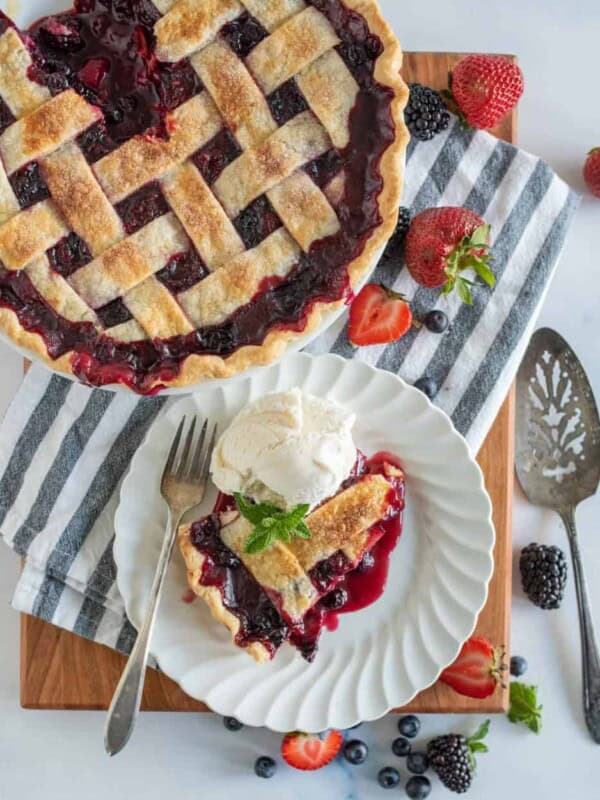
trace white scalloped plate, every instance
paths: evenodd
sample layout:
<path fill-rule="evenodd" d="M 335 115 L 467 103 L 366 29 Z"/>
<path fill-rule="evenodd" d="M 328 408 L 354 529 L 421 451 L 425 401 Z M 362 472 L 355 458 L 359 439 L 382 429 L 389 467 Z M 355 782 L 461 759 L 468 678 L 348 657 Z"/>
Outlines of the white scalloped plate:
<path fill-rule="evenodd" d="M 115 520 L 118 584 L 132 623 L 138 628 L 144 615 L 167 514 L 158 492 L 161 469 L 177 423 L 183 413 L 198 412 L 218 422 L 221 429 L 246 403 L 269 392 L 298 386 L 305 391 L 334 399 L 356 412 L 355 442 L 368 455 L 384 449 L 398 453 L 407 474 L 407 506 L 403 535 L 392 557 L 387 587 L 381 599 L 366 610 L 342 616 L 336 632 L 324 631 L 315 662 L 307 664 L 292 647 L 284 646 L 271 663 L 261 666 L 231 644 L 228 631 L 213 620 L 201 600 L 189 605 L 181 601 L 187 587 L 184 565 L 179 553 L 175 553 L 168 576 L 151 649 L 162 670 L 191 695 L 221 714 L 234 716 L 244 723 L 280 731 L 348 728 L 359 721 L 375 719 L 406 702 L 437 679 L 441 670 L 455 659 L 464 640 L 470 635 L 485 601 L 493 566 L 494 533 L 490 500 L 485 490 L 482 475 L 463 438 L 453 428 L 449 419 L 420 393 L 390 373 L 337 357 L 296 354 L 275 366 L 224 387 L 208 388 L 175 404 L 157 421 L 133 460 L 123 486 Z M 206 499 L 201 510 L 208 513 L 215 497 L 214 490 Z"/>

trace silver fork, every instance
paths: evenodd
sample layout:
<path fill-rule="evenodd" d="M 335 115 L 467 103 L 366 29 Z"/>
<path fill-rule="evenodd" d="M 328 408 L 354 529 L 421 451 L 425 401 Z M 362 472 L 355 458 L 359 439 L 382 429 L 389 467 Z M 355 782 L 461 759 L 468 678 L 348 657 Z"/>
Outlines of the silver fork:
<path fill-rule="evenodd" d="M 217 425 L 213 427 L 208 445 L 206 445 L 209 423 L 205 420 L 195 446 L 194 437 L 198 417 L 194 418 L 181 448 L 186 420 L 184 416 L 175 435 L 164 470 L 161 483 L 161 493 L 169 508 L 169 518 L 151 590 L 149 604 L 144 622 L 138 633 L 136 642 L 115 692 L 109 709 L 105 731 L 105 749 L 110 756 L 120 752 L 126 745 L 133 731 L 139 712 L 151 639 L 164 583 L 178 528 L 184 515 L 203 500 L 206 488 L 211 455 L 217 435 Z"/>

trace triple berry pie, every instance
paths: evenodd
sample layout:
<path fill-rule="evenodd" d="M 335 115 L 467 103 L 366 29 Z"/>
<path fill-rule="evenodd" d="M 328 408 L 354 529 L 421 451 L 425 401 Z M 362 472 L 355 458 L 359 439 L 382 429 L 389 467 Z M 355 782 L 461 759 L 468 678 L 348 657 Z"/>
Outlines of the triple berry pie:
<path fill-rule="evenodd" d="M 190 590 L 207 603 L 214 618 L 230 629 L 234 644 L 261 662 L 269 661 L 284 643 L 294 645 L 309 662 L 314 659 L 323 627 L 335 628 L 338 613 L 358 610 L 373 602 L 381 593 L 385 584 L 389 556 L 399 537 L 404 503 L 404 475 L 393 456 L 382 454 L 367 461 L 360 453 L 351 475 L 334 495 L 319 505 L 305 517 L 306 535 L 279 539 L 259 551 L 248 546 L 253 530 L 251 505 L 243 504 L 244 514 L 232 499 L 221 495 L 213 514 L 180 528 L 178 540 L 186 565 Z"/>
<path fill-rule="evenodd" d="M 325 315 L 344 304 L 396 226 L 407 137 L 402 115 L 408 92 L 399 75 L 402 59 L 400 47 L 374 0 L 75 0 L 74 9 L 40 20 L 21 32 L 3 14 L 0 20 L 0 331 L 50 365 L 91 385 L 121 383 L 140 393 L 154 393 L 168 386 L 188 386 L 206 378 L 227 377 L 280 356 L 291 340 L 318 328 Z"/>

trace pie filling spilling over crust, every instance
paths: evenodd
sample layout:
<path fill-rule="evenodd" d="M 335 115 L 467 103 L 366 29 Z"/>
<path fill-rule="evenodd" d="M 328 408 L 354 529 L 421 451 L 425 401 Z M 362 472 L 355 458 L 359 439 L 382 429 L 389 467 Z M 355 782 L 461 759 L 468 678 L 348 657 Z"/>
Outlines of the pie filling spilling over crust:
<path fill-rule="evenodd" d="M 234 503 L 222 498 L 213 514 L 179 529 L 179 545 L 186 563 L 190 589 L 207 602 L 214 617 L 231 631 L 234 643 L 261 662 L 271 659 L 284 642 L 290 642 L 309 662 L 314 659 L 322 627 L 335 627 L 337 613 L 357 610 L 373 602 L 382 593 L 387 576 L 387 562 L 400 534 L 404 499 L 404 474 L 391 457 L 384 455 L 367 460 L 360 456 L 352 476 L 345 482 L 338 493 L 315 509 L 305 520 L 313 536 L 309 539 L 294 539 L 289 543 L 277 542 L 266 550 L 250 555 L 244 552 L 244 545 L 252 529 L 251 524 L 238 513 Z M 344 608 L 333 611 L 329 597 L 341 587 L 345 588 L 348 599 Z"/>
<path fill-rule="evenodd" d="M 57 368 L 95 386 L 120 382 L 147 394 L 169 385 L 187 385 L 205 377 L 224 377 L 276 358 L 293 337 L 317 328 L 324 312 L 343 304 L 393 230 L 400 197 L 407 134 L 401 117 L 408 93 L 399 75 L 401 48 L 372 0 L 76 0 L 74 10 L 43 19 L 22 33 L 3 15 L 0 19 L 0 329 Z"/>

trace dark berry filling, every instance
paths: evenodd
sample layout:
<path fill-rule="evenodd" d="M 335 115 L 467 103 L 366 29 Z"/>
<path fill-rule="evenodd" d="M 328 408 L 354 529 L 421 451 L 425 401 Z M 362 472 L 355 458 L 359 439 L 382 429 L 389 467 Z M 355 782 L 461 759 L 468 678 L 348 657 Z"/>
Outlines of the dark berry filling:
<path fill-rule="evenodd" d="M 306 165 L 304 170 L 320 188 L 326 187 L 342 170 L 344 166 L 344 161 L 340 154 L 337 150 L 333 149 L 328 151 L 322 156 Z"/>
<path fill-rule="evenodd" d="M 92 260 L 92 256 L 85 242 L 75 233 L 71 233 L 62 239 L 53 247 L 46 252 L 51 266 L 54 270 L 66 279 L 78 269 L 88 263 Z"/>
<path fill-rule="evenodd" d="M 398 478 L 388 478 L 391 484 L 389 514 L 371 529 L 370 545 L 371 569 L 358 571 L 356 564 L 339 551 L 313 568 L 310 573 L 311 581 L 322 597 L 298 623 L 284 620 L 273 602 L 236 555 L 222 542 L 219 513 L 235 508 L 234 499 L 220 494 L 212 515 L 194 524 L 191 535 L 193 544 L 206 558 L 201 579 L 201 585 L 216 587 L 220 590 L 224 604 L 240 621 L 240 628 L 235 641 L 242 646 L 258 641 L 265 645 L 271 656 L 286 639 L 310 662 L 315 658 L 322 627 L 336 629 L 338 614 L 365 608 L 380 597 L 386 585 L 390 556 L 400 537 L 404 504 L 404 481 Z M 360 453 L 353 475 L 339 490 L 346 488 L 368 474 L 386 474 L 386 463 L 397 463 L 396 457 L 382 453 L 367 461 Z"/>
<path fill-rule="evenodd" d="M 145 226 L 155 219 L 169 212 L 169 207 L 158 182 L 150 182 L 116 205 L 116 209 L 123 222 L 127 234 L 131 235 Z"/>
<path fill-rule="evenodd" d="M 76 0 L 74 11 L 40 19 L 28 32 L 33 45 L 34 69 L 31 76 L 47 85 L 54 94 L 72 87 L 91 103 L 98 106 L 104 113 L 109 137 L 118 145 L 149 129 L 161 130 L 165 108 L 173 107 L 171 98 L 163 105 L 167 91 L 161 77 L 161 72 L 153 54 L 155 43 L 153 27 L 161 15 L 149 0 Z"/>
<path fill-rule="evenodd" d="M 281 126 L 299 114 L 308 109 L 308 105 L 295 80 L 292 78 L 272 93 L 268 98 L 268 102 L 275 121 Z"/>
<path fill-rule="evenodd" d="M 156 278 L 175 295 L 191 288 L 207 276 L 208 272 L 205 266 L 196 250 L 192 249 L 190 251 L 173 256 L 165 268 L 157 273 Z"/>
<path fill-rule="evenodd" d="M 205 555 L 201 581 L 202 586 L 215 586 L 220 590 L 224 606 L 240 620 L 240 629 L 236 637 L 236 643 L 242 647 L 257 641 L 263 644 L 272 656 L 288 637 L 289 633 L 288 627 L 265 592 L 235 554 L 225 546 L 220 537 L 220 524 L 218 515 L 214 514 L 192 525 L 191 534 L 192 544 Z"/>
<path fill-rule="evenodd" d="M 11 111 L 3 99 L 0 96 L 0 135 L 11 125 L 16 121 Z M 0 18 L 0 24 L 2 21 Z"/>
<path fill-rule="evenodd" d="M 257 20 L 248 13 L 243 13 L 241 16 L 227 24 L 221 29 L 221 36 L 225 39 L 236 54 L 243 59 L 247 57 L 252 50 L 257 44 L 268 36 L 268 33 Z"/>
<path fill-rule="evenodd" d="M 105 121 L 101 120 L 86 130 L 77 138 L 77 142 L 85 157 L 90 164 L 94 163 L 110 153 L 117 147 L 117 143 L 110 138 Z"/>
<path fill-rule="evenodd" d="M 342 551 L 338 551 L 327 559 L 318 564 L 311 570 L 310 575 L 311 581 L 317 590 L 322 594 L 326 594 L 332 591 L 340 580 L 353 566 L 352 562 L 348 558 Z"/>
<path fill-rule="evenodd" d="M 197 94 L 202 90 L 201 80 L 189 61 L 183 60 L 174 64 L 161 64 L 158 81 L 158 86 L 161 103 L 166 110 L 171 111 L 178 107 Z"/>
<path fill-rule="evenodd" d="M 122 299 L 118 298 L 101 308 L 96 310 L 97 315 L 104 327 L 109 329 L 129 321 L 133 318 L 131 313 L 124 303 Z"/>
<path fill-rule="evenodd" d="M 240 156 L 242 151 L 234 136 L 228 128 L 224 128 L 207 144 L 193 156 L 193 160 L 209 186 L 214 183 L 226 167 Z"/>
<path fill-rule="evenodd" d="M 309 0 L 331 23 L 341 39 L 339 50 L 361 88 L 350 119 L 350 140 L 345 150 L 326 156 L 305 168 L 319 185 L 325 185 L 343 168 L 345 191 L 336 208 L 342 229 L 335 235 L 315 243 L 309 253 L 304 253 L 285 281 L 272 285 L 221 324 L 167 340 L 124 343 L 93 335 L 89 324 L 68 322 L 51 311 L 35 291 L 26 297 L 19 274 L 3 273 L 0 283 L 0 304 L 14 310 L 24 328 L 42 334 L 52 358 L 72 351 L 72 371 L 81 379 L 95 386 L 120 381 L 142 393 L 160 391 L 160 382 L 175 379 L 189 355 L 212 354 L 227 357 L 243 346 L 261 344 L 272 329 L 303 331 L 312 308 L 318 302 L 330 303 L 349 297 L 348 264 L 359 256 L 370 233 L 381 222 L 377 202 L 383 186 L 379 162 L 396 135 L 391 108 L 394 93 L 374 80 L 374 64 L 383 44 L 369 32 L 365 19 L 338 0 Z M 153 26 L 159 13 L 149 0 L 76 0 L 74 11 L 38 21 L 29 32 L 34 61 L 32 76 L 57 92 L 71 86 L 103 111 L 106 125 L 95 125 L 78 139 L 91 163 L 135 135 L 151 129 L 154 135 L 168 135 L 165 117 L 168 110 L 200 88 L 186 64 L 163 66 L 155 59 Z M 241 151 L 230 131 L 224 131 L 194 156 L 194 161 L 210 185 Z M 245 14 L 222 29 L 222 35 L 242 58 L 267 34 L 249 14 Z M 274 222 L 273 216 L 255 215 L 256 229 L 244 222 L 244 236 L 247 241 L 258 241 Z M 273 114 L 291 114 L 301 101 L 288 85 L 278 93 L 279 106 Z"/>
<path fill-rule="evenodd" d="M 3 305 L 16 313 L 21 324 L 27 330 L 42 335 L 51 358 L 58 358 L 64 351 L 65 344 L 71 350 L 77 346 L 92 347 L 97 336 L 94 326 L 90 323 L 72 323 L 57 314 L 50 308 L 39 294 L 24 270 L 10 271 L 0 266 L 0 296 Z"/>
<path fill-rule="evenodd" d="M 50 193 L 41 173 L 39 163 L 33 161 L 12 174 L 9 179 L 13 190 L 21 209 L 25 209 L 50 197 Z"/>
<path fill-rule="evenodd" d="M 266 196 L 260 196 L 235 219 L 234 224 L 247 249 L 252 249 L 257 246 L 272 233 L 283 225 Z"/>

